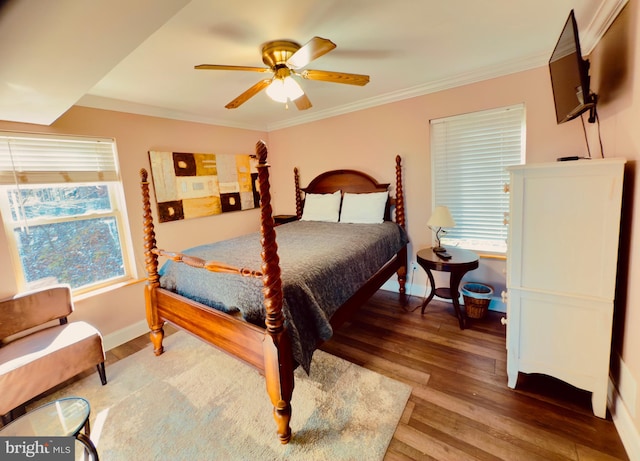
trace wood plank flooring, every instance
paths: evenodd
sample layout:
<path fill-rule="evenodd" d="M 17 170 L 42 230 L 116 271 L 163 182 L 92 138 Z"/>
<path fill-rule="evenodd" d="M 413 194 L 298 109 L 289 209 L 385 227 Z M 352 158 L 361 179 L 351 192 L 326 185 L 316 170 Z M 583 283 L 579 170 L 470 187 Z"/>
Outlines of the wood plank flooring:
<path fill-rule="evenodd" d="M 507 388 L 505 336 L 505 328 L 499 321 L 502 314 L 489 312 L 484 319 L 472 321 L 468 329 L 460 330 L 451 304 L 435 300 L 430 303 L 424 316 L 417 307 L 422 299 L 412 297 L 407 308 L 401 306 L 395 293 L 379 291 L 361 309 L 355 318 L 336 332 L 333 338 L 322 346 L 323 350 L 362 366 L 411 385 L 413 389 L 407 406 L 386 454 L 386 460 L 503 460 L 514 461 L 537 460 L 629 460 L 610 416 L 605 420 L 592 416 L 590 394 L 545 376 L 520 374 L 517 389 Z M 150 345 L 146 334 L 107 352 L 107 378 L 110 364 Z M 175 330 L 167 326 L 167 335 Z M 96 370 L 87 370 L 88 375 Z"/>
<path fill-rule="evenodd" d="M 424 316 L 414 308 L 422 302 L 419 298 L 412 298 L 407 309 L 399 305 L 397 294 L 380 290 L 359 312 L 353 321 L 341 328 L 321 349 L 357 364 L 411 385 L 413 389 L 408 405 L 387 452 L 386 460 L 624 460 L 628 458 L 610 416 L 605 420 L 593 416 L 591 408 L 591 394 L 546 376 L 520 374 L 515 391 L 507 387 L 505 336 L 505 328 L 500 322 L 501 313 L 489 312 L 482 320 L 472 320 L 468 329 L 460 330 L 451 304 L 436 300 L 430 303 Z"/>

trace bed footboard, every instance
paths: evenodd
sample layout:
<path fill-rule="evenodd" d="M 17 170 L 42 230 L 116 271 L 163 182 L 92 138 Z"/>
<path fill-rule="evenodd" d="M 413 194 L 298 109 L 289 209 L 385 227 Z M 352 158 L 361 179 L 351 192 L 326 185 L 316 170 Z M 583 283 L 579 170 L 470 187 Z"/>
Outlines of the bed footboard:
<path fill-rule="evenodd" d="M 145 291 L 146 317 L 150 330 L 150 337 L 156 355 L 163 354 L 164 322 L 168 321 L 257 368 L 265 377 L 267 393 L 273 405 L 273 413 L 280 442 L 284 444 L 290 441 L 291 398 L 294 386 L 294 364 L 290 338 L 284 323 L 282 285 L 272 212 L 266 144 L 260 140 L 256 145 L 261 205 L 261 219 L 262 271 L 233 267 L 220 262 L 208 261 L 178 253 L 167 252 L 157 248 L 150 199 L 148 174 L 145 169 L 140 170 L 143 205 L 145 264 L 148 276 Z M 214 272 L 236 273 L 240 276 L 261 277 L 263 282 L 264 304 L 266 312 L 265 329 L 259 328 L 162 289 L 159 282 L 158 263 L 159 256 Z"/>

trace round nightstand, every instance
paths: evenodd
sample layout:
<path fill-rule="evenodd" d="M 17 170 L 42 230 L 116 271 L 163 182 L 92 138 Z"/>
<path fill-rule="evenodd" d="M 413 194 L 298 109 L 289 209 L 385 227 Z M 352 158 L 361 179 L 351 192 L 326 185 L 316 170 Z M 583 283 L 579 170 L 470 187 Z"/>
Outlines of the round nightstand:
<path fill-rule="evenodd" d="M 459 299 L 459 285 L 462 278 L 466 273 L 479 267 L 479 258 L 477 254 L 471 251 L 463 249 L 447 247 L 446 250 L 451 255 L 451 259 L 443 259 L 430 248 L 422 249 L 417 252 L 417 262 L 426 272 L 430 282 L 431 290 L 429 294 L 422 303 L 421 310 L 423 315 L 428 303 L 436 296 L 443 298 L 452 300 L 461 330 L 465 328 L 465 317 L 460 308 Z M 449 287 L 444 287 L 436 288 L 432 270 L 450 272 L 450 282 Z"/>

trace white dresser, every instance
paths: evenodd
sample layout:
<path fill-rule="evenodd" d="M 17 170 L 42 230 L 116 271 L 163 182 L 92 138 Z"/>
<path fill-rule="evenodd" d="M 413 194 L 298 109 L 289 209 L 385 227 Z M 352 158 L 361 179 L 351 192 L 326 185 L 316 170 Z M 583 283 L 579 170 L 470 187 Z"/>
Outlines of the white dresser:
<path fill-rule="evenodd" d="M 606 417 L 607 392 L 614 295 L 616 280 L 623 180 L 625 159 L 595 159 L 515 166 L 510 168 L 510 207 L 507 264 L 507 360 L 508 386 L 515 389 L 519 372 L 546 374 L 560 379 L 578 388 L 592 392 L 593 413 L 599 417 Z"/>

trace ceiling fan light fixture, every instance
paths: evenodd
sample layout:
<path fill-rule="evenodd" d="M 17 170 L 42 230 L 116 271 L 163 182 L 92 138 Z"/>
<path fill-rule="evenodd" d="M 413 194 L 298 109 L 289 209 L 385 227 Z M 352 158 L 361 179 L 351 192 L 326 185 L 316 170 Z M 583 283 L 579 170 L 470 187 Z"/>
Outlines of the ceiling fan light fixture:
<path fill-rule="evenodd" d="M 305 68 L 309 64 L 337 47 L 331 40 L 316 36 L 300 47 L 298 43 L 288 40 L 277 40 L 264 43 L 262 47 L 262 60 L 268 67 L 207 64 L 196 65 L 195 69 L 244 71 L 259 72 L 271 72 L 273 76 L 259 81 L 224 106 L 228 109 L 235 109 L 246 102 L 264 89 L 271 99 L 277 102 L 284 103 L 288 109 L 288 101 L 294 102 L 298 110 L 306 110 L 312 107 L 311 102 L 298 83 L 292 76 L 293 75 L 303 79 L 363 86 L 369 82 L 369 75 L 352 74 L 341 72 L 305 69 L 299 72 L 292 70 Z"/>
<path fill-rule="evenodd" d="M 289 100 L 293 101 L 305 94 L 299 84 L 292 77 L 288 76 L 284 78 L 274 78 L 271 83 L 266 89 L 266 92 L 269 97 L 276 102 L 285 103 Z"/>

